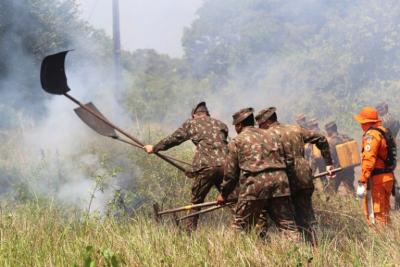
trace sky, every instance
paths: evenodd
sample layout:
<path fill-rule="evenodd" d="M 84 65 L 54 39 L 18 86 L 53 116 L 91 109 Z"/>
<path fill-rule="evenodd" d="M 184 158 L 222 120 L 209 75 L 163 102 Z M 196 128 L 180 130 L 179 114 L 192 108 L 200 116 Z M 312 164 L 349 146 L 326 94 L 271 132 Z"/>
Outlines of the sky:
<path fill-rule="evenodd" d="M 168 54 L 174 57 L 181 57 L 183 53 L 181 44 L 181 40 L 184 28 L 189 26 L 196 17 L 196 12 L 204 0 L 120 0 L 120 11 L 121 41 L 123 49 L 132 51 L 138 49 L 156 49 L 159 53 Z M 112 0 L 76 0 L 80 5 L 82 19 L 87 21 L 96 28 L 104 29 L 109 36 L 112 36 Z"/>

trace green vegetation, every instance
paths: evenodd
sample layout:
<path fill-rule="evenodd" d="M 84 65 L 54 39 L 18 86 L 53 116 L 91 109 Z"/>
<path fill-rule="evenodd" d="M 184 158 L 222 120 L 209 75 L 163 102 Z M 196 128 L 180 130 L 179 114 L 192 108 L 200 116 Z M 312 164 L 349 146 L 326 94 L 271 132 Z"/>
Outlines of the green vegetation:
<path fill-rule="evenodd" d="M 400 216 L 396 214 L 388 231 L 380 232 L 367 228 L 360 213 L 359 202 L 349 197 L 315 195 L 320 224 L 318 249 L 312 250 L 306 245 L 287 242 L 274 231 L 267 242 L 257 239 L 255 234 L 237 235 L 229 229 L 229 212 L 214 213 L 204 217 L 199 231 L 190 236 L 178 228 L 169 220 L 159 226 L 152 220 L 151 205 L 155 200 L 167 207 L 174 207 L 185 203 L 190 197 L 190 179 L 155 157 L 91 133 L 82 136 L 65 145 L 73 148 L 65 155 L 47 147 L 38 152 L 30 148 L 41 140 L 26 138 L 53 117 L 48 95 L 41 92 L 39 81 L 40 61 L 45 55 L 62 50 L 75 48 L 67 67 L 78 86 L 71 89 L 85 100 L 102 100 L 112 98 L 111 41 L 104 32 L 94 29 L 79 19 L 76 0 L 14 0 L 0 2 L 0 143 L 0 197 L 0 266 L 281 266 L 396 266 L 400 260 Z M 204 99 L 208 102 L 211 113 L 227 122 L 234 111 L 245 106 L 260 108 L 276 104 L 282 121 L 292 121 L 294 115 L 300 112 L 319 117 L 322 123 L 336 119 L 340 129 L 354 136 L 361 134 L 352 117 L 363 105 L 373 105 L 385 99 L 394 113 L 399 113 L 400 31 L 400 6 L 396 0 L 324 1 L 209 0 L 204 2 L 195 21 L 185 30 L 182 42 L 185 53 L 182 59 L 172 58 L 152 50 L 122 51 L 123 90 L 115 101 L 129 119 L 124 126 L 146 143 L 154 143 L 187 118 L 193 103 Z M 172 150 L 168 153 L 190 162 L 193 152 L 191 145 Z M 57 132 L 57 124 L 51 124 L 38 138 L 52 140 L 54 134 L 76 134 L 76 128 L 67 133 Z"/>

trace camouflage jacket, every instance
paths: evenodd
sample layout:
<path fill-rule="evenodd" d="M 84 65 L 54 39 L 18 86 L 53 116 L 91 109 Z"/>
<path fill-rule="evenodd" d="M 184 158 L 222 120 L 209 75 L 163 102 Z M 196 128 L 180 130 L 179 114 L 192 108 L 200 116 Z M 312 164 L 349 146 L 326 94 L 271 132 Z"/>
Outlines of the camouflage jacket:
<path fill-rule="evenodd" d="M 228 144 L 228 154 L 226 159 L 224 171 L 225 173 L 221 191 L 222 196 L 226 198 L 234 189 L 239 184 L 239 197 L 243 199 L 271 198 L 290 195 L 289 183 L 287 175 L 285 171 L 286 167 L 283 154 L 283 148 L 278 136 L 273 133 L 268 133 L 264 130 L 252 127 L 247 127 Z"/>
<path fill-rule="evenodd" d="M 223 166 L 227 150 L 228 127 L 220 121 L 207 116 L 188 120 L 172 134 L 159 142 L 154 147 L 154 152 L 162 151 L 178 145 L 190 139 L 196 147 L 196 152 L 193 161 L 193 171 L 195 172 L 208 167 L 219 166 Z"/>
<path fill-rule="evenodd" d="M 332 154 L 333 164 L 336 166 L 340 166 L 339 161 L 337 153 L 336 148 L 337 145 L 342 144 L 349 141 L 354 140 L 346 135 L 338 133 L 334 133 L 332 136 L 328 137 L 328 140 L 330 148 L 331 156 Z"/>
<path fill-rule="evenodd" d="M 287 171 L 289 178 L 292 193 L 300 190 L 314 188 L 312 172 L 309 163 L 305 157 L 305 144 L 314 144 L 321 150 L 321 154 L 325 161 L 325 165 L 332 165 L 332 159 L 330 153 L 329 145 L 327 139 L 322 134 L 305 129 L 296 125 L 281 124 L 277 122 L 270 126 L 270 128 L 266 131 L 272 131 L 279 135 L 285 152 L 285 159 L 287 166 Z"/>
<path fill-rule="evenodd" d="M 400 124 L 399 120 L 394 117 L 391 113 L 387 113 L 386 115 L 382 116 L 383 124 L 384 127 L 390 129 L 391 132 L 393 136 L 394 137 L 396 138 L 400 129 Z"/>

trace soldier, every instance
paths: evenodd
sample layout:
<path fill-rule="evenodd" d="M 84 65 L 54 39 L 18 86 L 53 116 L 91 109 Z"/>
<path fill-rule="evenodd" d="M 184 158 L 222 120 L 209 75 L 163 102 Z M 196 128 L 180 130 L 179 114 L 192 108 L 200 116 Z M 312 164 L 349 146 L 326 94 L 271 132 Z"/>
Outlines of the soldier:
<path fill-rule="evenodd" d="M 383 122 L 383 127 L 387 128 L 385 129 L 390 129 L 392 135 L 396 140 L 400 127 L 400 123 L 398 119 L 393 115 L 389 112 L 388 104 L 385 102 L 380 102 L 376 107 L 379 116 Z M 395 209 L 398 210 L 400 209 L 400 182 L 398 181 L 399 177 L 395 178 L 394 186 L 395 202 Z"/>
<path fill-rule="evenodd" d="M 202 203 L 213 186 L 215 186 L 219 191 L 223 176 L 223 167 L 227 149 L 227 145 L 228 127 L 222 122 L 216 119 L 211 118 L 205 102 L 201 102 L 196 105 L 192 111 L 192 118 L 184 122 L 182 126 L 177 129 L 174 133 L 162 140 L 154 146 L 148 144 L 144 148 L 147 153 L 154 153 L 159 151 L 163 151 L 178 145 L 190 139 L 196 147 L 196 152 L 193 161 L 193 169 L 189 176 L 195 178 L 192 187 L 192 198 L 191 203 L 196 204 Z M 190 218 L 187 226 L 189 231 L 197 229 L 198 215 Z"/>
<path fill-rule="evenodd" d="M 388 104 L 385 102 L 380 102 L 376 107 L 376 109 L 380 118 L 383 122 L 383 126 L 388 129 L 390 129 L 391 132 L 394 138 L 396 138 L 400 129 L 400 123 L 398 119 L 396 119 L 396 117 L 390 113 L 389 112 Z"/>
<path fill-rule="evenodd" d="M 308 121 L 307 126 L 306 128 L 312 131 L 314 131 L 320 133 L 322 132 L 320 128 L 319 127 L 318 119 L 317 118 L 313 118 Z"/>
<path fill-rule="evenodd" d="M 336 149 L 336 146 L 347 142 L 353 140 L 353 139 L 343 134 L 338 133 L 336 122 L 332 121 L 325 125 L 325 130 L 327 134 L 329 144 L 331 153 L 335 167 L 340 167 L 340 165 Z M 355 178 L 355 174 L 354 167 L 348 167 L 339 172 L 336 176 L 333 182 L 333 188 L 334 192 L 337 192 L 339 187 L 342 182 L 348 192 L 355 192 L 354 183 Z"/>
<path fill-rule="evenodd" d="M 228 196 L 238 184 L 240 189 L 238 203 L 235 212 L 235 216 L 233 228 L 237 230 L 249 230 L 256 222 L 262 211 L 267 214 L 275 223 L 278 229 L 284 233 L 288 238 L 297 239 L 299 238 L 296 225 L 294 219 L 294 213 L 293 206 L 290 200 L 290 191 L 288 179 L 285 169 L 286 167 L 283 157 L 283 148 L 276 135 L 254 127 L 254 117 L 252 108 L 246 108 L 236 112 L 233 116 L 233 123 L 238 134 L 228 145 L 228 154 L 226 159 L 224 180 L 221 189 L 221 193 L 217 198 L 217 203 L 224 203 Z"/>
<path fill-rule="evenodd" d="M 312 196 L 314 189 L 313 178 L 311 169 L 304 155 L 305 144 L 315 144 L 320 150 L 326 165 L 326 169 L 329 173 L 330 177 L 333 177 L 331 171 L 333 170 L 332 159 L 330 154 L 329 145 L 326 139 L 322 134 L 305 129 L 296 125 L 279 124 L 277 117 L 276 108 L 272 107 L 260 111 L 256 117 L 257 123 L 261 129 L 267 129 L 268 132 L 273 132 L 277 134 L 282 142 L 285 153 L 285 157 L 289 179 L 291 192 L 291 198 L 295 208 L 295 213 L 296 223 L 302 231 L 306 240 L 316 246 L 315 232 L 314 228 L 316 221 L 312 205 Z"/>
<path fill-rule="evenodd" d="M 362 151 L 361 174 L 359 180 L 359 185 L 357 189 L 357 195 L 363 198 L 364 204 L 364 213 L 369 224 L 375 224 L 377 221 L 381 226 L 389 223 L 390 201 L 390 197 L 392 190 L 394 176 L 393 172 L 396 165 L 396 145 L 394 139 L 388 130 L 382 126 L 382 122 L 378 115 L 377 110 L 371 107 L 364 107 L 359 114 L 355 116 L 356 121 L 359 122 L 364 133 L 362 141 Z M 364 195 L 367 190 L 370 194 Z"/>
<path fill-rule="evenodd" d="M 297 119 L 295 119 L 298 126 L 305 128 L 307 128 L 307 123 L 306 116 L 304 114 L 300 114 L 295 118 Z"/>
<path fill-rule="evenodd" d="M 311 166 L 313 173 L 320 173 L 324 171 L 325 167 L 324 160 L 322 156 L 318 150 L 317 151 L 316 147 L 311 144 L 307 144 L 306 147 L 305 154 Z M 309 120 L 309 121 L 306 128 L 316 133 L 321 134 L 323 133 L 319 127 L 318 119 L 314 118 L 313 118 Z M 324 189 L 328 184 L 328 180 L 324 178 L 320 178 L 316 180 L 316 187 L 318 191 L 324 191 Z"/>

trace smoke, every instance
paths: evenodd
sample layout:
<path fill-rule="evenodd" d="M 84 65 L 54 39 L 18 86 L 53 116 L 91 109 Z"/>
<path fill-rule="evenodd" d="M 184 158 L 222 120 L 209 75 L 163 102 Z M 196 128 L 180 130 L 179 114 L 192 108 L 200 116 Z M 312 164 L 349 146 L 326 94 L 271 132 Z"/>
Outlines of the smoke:
<path fill-rule="evenodd" d="M 74 8 L 69 6 L 73 1 L 52 1 L 35 6 L 23 0 L 0 4 L 0 22 L 7 21 L 7 24 L 0 23 L 0 54 L 2 58 L 0 73 L 0 88 L 2 95 L 0 109 L 4 110 L 0 118 L 2 131 L 7 135 L 1 138 L 5 144 L 2 149 L 0 167 L 3 173 L 0 183 L 3 185 L 2 191 L 18 197 L 22 194 L 42 195 L 54 198 L 63 203 L 78 205 L 86 210 L 91 200 L 91 209 L 103 211 L 108 200 L 111 196 L 120 179 L 124 179 L 127 174 L 122 172 L 114 178 L 114 167 L 122 167 L 128 164 L 126 160 L 118 160 L 122 155 L 117 157 L 112 161 L 106 157 L 108 153 L 101 149 L 111 144 L 105 137 L 99 137 L 82 122 L 78 118 L 72 110 L 78 107 L 65 97 L 45 94 L 40 85 L 40 61 L 45 55 L 68 49 L 77 49 L 68 54 L 66 62 L 67 76 L 72 95 L 84 103 L 91 101 L 111 120 L 120 125 L 128 126 L 133 124 L 121 109 L 114 87 L 111 53 L 104 55 L 105 47 L 110 42 L 107 38 L 98 43 L 101 34 L 86 27 L 84 23 L 77 23 L 73 13 Z M 58 17 L 70 21 L 56 21 L 53 29 L 47 27 L 54 21 L 40 21 L 45 15 Z M 42 43 L 47 36 L 49 43 Z"/>

